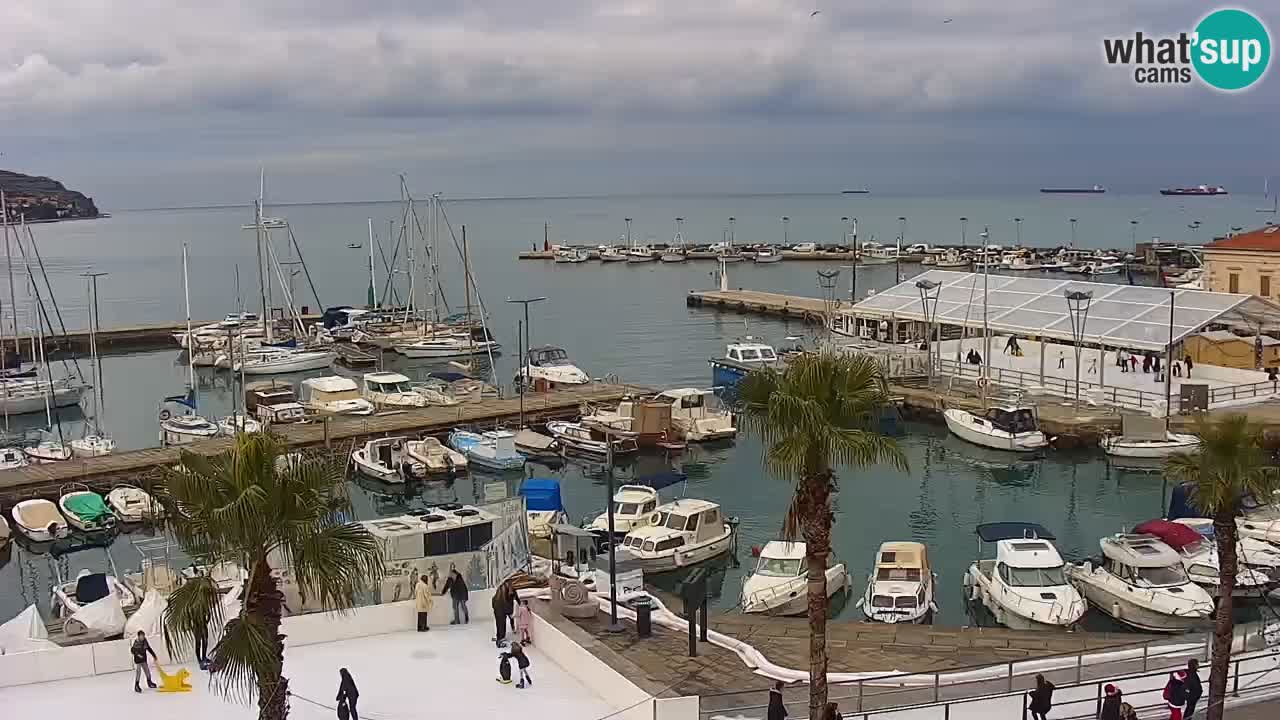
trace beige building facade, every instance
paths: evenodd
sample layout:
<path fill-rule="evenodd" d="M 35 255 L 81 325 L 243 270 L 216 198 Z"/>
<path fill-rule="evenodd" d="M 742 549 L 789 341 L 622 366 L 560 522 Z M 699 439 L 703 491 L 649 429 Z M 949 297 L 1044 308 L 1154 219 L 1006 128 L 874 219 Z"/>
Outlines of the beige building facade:
<path fill-rule="evenodd" d="M 1270 300 L 1280 299 L 1280 226 L 1271 225 L 1264 228 L 1217 241 L 1204 247 L 1204 260 L 1206 271 L 1205 289 L 1211 291 L 1255 295 Z"/>

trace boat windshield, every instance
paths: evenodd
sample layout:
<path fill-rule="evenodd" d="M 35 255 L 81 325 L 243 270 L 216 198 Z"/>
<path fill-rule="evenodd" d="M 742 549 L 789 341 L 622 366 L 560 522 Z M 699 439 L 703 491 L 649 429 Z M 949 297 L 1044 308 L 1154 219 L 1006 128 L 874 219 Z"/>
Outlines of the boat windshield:
<path fill-rule="evenodd" d="M 669 529 L 680 530 L 695 530 L 697 526 L 697 515 L 687 517 L 672 513 L 668 513 L 662 524 Z"/>
<path fill-rule="evenodd" d="M 562 349 L 555 348 L 531 352 L 531 364 L 537 366 L 546 366 L 563 365 L 568 363 L 568 357 L 567 352 Z"/>
<path fill-rule="evenodd" d="M 877 570 L 877 581 L 921 582 L 921 571 L 917 568 L 890 568 L 882 567 Z"/>
<path fill-rule="evenodd" d="M 914 596 L 899 596 L 894 599 L 896 608 L 916 608 L 919 604 L 918 597 Z"/>
<path fill-rule="evenodd" d="M 1000 568 L 1000 574 L 1007 584 L 1014 587 L 1040 587 L 1061 586 L 1067 584 L 1064 573 L 1063 566 L 1048 568 L 1017 568 L 1002 564 Z"/>
<path fill-rule="evenodd" d="M 875 608 L 892 608 L 893 606 L 894 598 L 890 596 L 876 595 L 872 599 L 872 606 Z"/>
<path fill-rule="evenodd" d="M 374 391 L 384 393 L 407 393 L 411 392 L 411 388 L 407 382 L 382 382 L 378 383 L 374 383 Z"/>
<path fill-rule="evenodd" d="M 1163 567 L 1155 567 L 1133 568 L 1133 574 L 1134 584 L 1140 587 L 1158 587 L 1182 585 L 1188 583 L 1188 577 L 1183 566 L 1179 564 Z"/>
<path fill-rule="evenodd" d="M 615 514 L 620 515 L 635 516 L 639 515 L 643 512 L 650 512 L 654 503 L 651 501 L 643 505 L 640 503 L 615 502 Z"/>
<path fill-rule="evenodd" d="M 783 577 L 794 577 L 800 575 L 802 562 L 799 558 L 793 559 L 787 559 L 762 557 L 756 570 L 758 574 L 766 576 Z"/>

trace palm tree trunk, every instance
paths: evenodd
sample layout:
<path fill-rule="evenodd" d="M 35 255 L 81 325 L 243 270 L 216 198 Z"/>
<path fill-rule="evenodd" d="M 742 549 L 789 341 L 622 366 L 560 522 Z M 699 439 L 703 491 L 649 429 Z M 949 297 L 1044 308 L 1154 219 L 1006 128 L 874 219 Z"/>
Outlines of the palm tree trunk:
<path fill-rule="evenodd" d="M 828 599 L 826 589 L 826 565 L 830 550 L 830 536 L 833 519 L 831 508 L 832 474 L 826 470 L 803 478 L 797 490 L 801 495 L 802 522 L 801 529 L 806 545 L 807 581 L 807 611 L 810 640 L 809 663 L 810 700 L 809 717 L 815 720 L 823 718 L 828 698 L 827 678 L 828 660 L 826 644 L 826 630 L 828 611 Z"/>
<path fill-rule="evenodd" d="M 1229 505 L 1214 515 L 1214 527 L 1220 564 L 1219 595 L 1215 618 L 1208 698 L 1206 708 L 1206 720 L 1222 720 L 1224 713 L 1224 702 L 1229 671 L 1234 629 L 1233 608 L 1233 597 L 1238 569 L 1237 554 L 1237 529 L 1234 513 L 1234 506 Z"/>
<path fill-rule="evenodd" d="M 253 616 L 273 641 L 273 665 L 268 672 L 258 672 L 258 692 L 259 720 L 286 720 L 288 713 L 288 680 L 283 675 L 284 636 L 279 632 L 281 621 L 284 598 L 266 560 L 260 560 L 253 570 L 246 599 L 246 613 Z"/>

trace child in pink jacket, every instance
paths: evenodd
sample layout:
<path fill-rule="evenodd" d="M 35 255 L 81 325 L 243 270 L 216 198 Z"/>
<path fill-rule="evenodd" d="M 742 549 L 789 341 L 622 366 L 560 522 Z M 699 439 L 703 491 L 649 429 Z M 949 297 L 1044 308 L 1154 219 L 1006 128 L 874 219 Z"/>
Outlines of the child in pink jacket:
<path fill-rule="evenodd" d="M 532 612 L 528 605 L 528 599 L 521 599 L 514 615 L 515 626 L 516 632 L 520 642 L 524 644 L 532 644 Z"/>

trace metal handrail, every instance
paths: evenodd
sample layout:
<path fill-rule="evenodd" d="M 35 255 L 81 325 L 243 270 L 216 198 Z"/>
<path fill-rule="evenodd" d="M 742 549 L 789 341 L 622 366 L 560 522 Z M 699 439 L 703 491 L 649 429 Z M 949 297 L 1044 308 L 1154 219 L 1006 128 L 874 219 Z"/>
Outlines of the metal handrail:
<path fill-rule="evenodd" d="M 1069 397 L 1074 394 L 1075 380 L 1046 375 L 1042 383 L 1038 374 L 1026 371 L 988 366 L 985 375 L 996 384 L 1024 387 L 1037 387 L 1060 388 L 1062 397 Z M 1113 385 L 1109 386 L 1082 379 L 1079 384 L 1083 391 L 1098 389 L 1104 392 L 1104 398 L 1109 396 L 1113 405 L 1123 404 L 1140 408 L 1148 407 L 1164 399 L 1161 394 Z M 939 363 L 938 368 L 963 379 L 969 376 L 976 380 L 984 376 L 983 366 L 966 363 L 952 359 L 943 358 Z"/>

